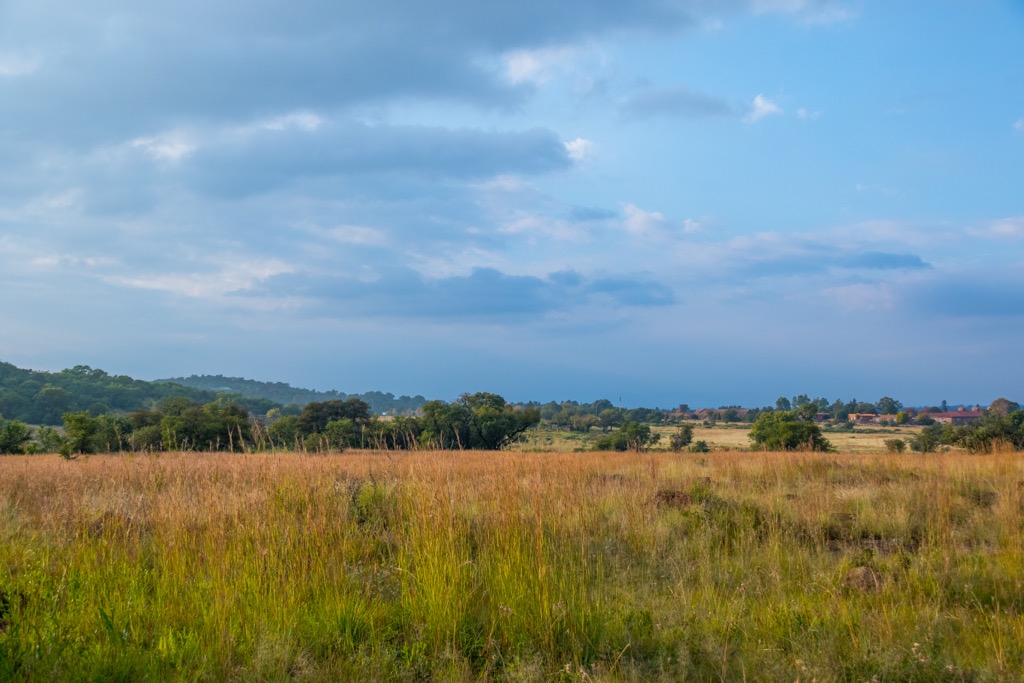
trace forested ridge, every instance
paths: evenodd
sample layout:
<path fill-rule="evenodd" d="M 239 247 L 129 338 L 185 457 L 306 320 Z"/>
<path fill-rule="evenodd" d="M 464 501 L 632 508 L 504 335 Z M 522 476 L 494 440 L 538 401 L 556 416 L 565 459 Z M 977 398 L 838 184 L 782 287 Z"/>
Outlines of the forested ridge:
<path fill-rule="evenodd" d="M 149 407 L 162 400 L 174 397 L 182 397 L 198 403 L 208 403 L 218 399 L 218 392 L 167 382 L 153 382 L 135 379 L 124 375 L 111 375 L 102 370 L 80 365 L 57 372 L 49 372 L 18 368 L 10 363 L 0 362 L 0 416 L 10 420 L 19 420 L 30 424 L 59 425 L 65 412 L 87 411 L 94 415 L 112 412 L 128 412 Z M 251 412 L 265 412 L 275 406 L 274 402 L 237 395 L 231 398 Z"/>
<path fill-rule="evenodd" d="M 267 382 L 235 377 L 228 377 L 219 375 L 195 375 L 158 380 L 211 391 L 236 393 L 247 397 L 268 399 L 283 406 L 293 404 L 300 407 L 309 403 L 357 398 L 365 402 L 374 414 L 403 415 L 415 413 L 428 400 L 421 395 L 396 397 L 390 392 L 371 391 L 359 394 L 347 394 L 336 390 L 322 391 L 295 387 L 283 382 Z"/>

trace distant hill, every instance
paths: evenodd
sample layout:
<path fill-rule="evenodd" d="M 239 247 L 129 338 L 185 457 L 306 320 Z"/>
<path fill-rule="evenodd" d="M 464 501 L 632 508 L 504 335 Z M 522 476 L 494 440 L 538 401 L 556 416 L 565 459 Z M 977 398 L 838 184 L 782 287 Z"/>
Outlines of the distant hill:
<path fill-rule="evenodd" d="M 375 391 L 361 394 L 348 394 L 334 390 L 322 391 L 293 387 L 287 383 L 277 382 L 265 382 L 241 378 L 218 375 L 193 375 L 189 377 L 170 378 L 162 381 L 209 391 L 237 393 L 247 397 L 267 399 L 282 405 L 294 404 L 300 406 L 313 402 L 357 398 L 366 402 L 374 414 L 411 414 L 427 401 L 423 396 L 408 397 L 404 395 L 396 398 L 393 394 Z"/>
<path fill-rule="evenodd" d="M 113 376 L 101 370 L 82 365 L 56 372 L 47 372 L 24 369 L 0 361 L 0 416 L 33 424 L 57 425 L 62 422 L 61 417 L 65 412 L 87 410 L 94 414 L 113 412 L 127 412 L 150 407 L 164 398 L 181 396 L 199 403 L 209 403 L 224 394 L 216 391 L 166 382 L 150 382 L 125 376 Z M 273 402 L 235 394 L 229 397 L 253 412 L 264 413 L 275 406 Z"/>

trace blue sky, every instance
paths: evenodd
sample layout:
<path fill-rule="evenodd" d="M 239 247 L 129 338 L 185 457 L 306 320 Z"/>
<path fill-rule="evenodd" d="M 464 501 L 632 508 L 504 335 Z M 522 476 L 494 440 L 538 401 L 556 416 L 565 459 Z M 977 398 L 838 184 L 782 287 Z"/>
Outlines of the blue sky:
<path fill-rule="evenodd" d="M 888 394 L 910 404 L 1024 398 L 1024 59 L 1024 3 L 1007 1 L 643 0 L 482 3 L 462 0 L 357 2 L 200 0 L 160 3 L 1 0 L 0 25 L 0 360 L 50 371 L 81 364 L 147 379 L 186 374 L 225 374 L 349 392 L 380 390 L 450 399 L 465 391 L 494 391 L 514 400 L 609 399 L 627 405 L 771 404 L 780 393 L 873 400 Z"/>

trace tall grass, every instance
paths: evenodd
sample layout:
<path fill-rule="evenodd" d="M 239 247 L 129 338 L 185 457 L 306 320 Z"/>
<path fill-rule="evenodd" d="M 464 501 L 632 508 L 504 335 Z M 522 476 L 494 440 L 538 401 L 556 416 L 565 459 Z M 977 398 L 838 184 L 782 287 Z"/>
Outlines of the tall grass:
<path fill-rule="evenodd" d="M 727 453 L 705 455 L 458 453 L 393 454 L 93 456 L 69 463 L 54 457 L 0 457 L 0 680 L 677 680 L 958 681 L 1017 680 L 1024 666 L 1024 465 L 1017 455 L 866 456 Z"/>

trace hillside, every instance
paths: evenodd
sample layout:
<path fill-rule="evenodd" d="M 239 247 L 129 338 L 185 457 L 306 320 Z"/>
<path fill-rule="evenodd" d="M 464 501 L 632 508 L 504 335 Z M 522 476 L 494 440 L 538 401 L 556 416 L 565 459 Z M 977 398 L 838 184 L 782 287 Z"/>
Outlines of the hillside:
<path fill-rule="evenodd" d="M 57 425 L 62 422 L 61 417 L 65 412 L 86 410 L 96 414 L 111 412 L 127 412 L 150 407 L 164 398 L 181 396 L 202 404 L 216 400 L 222 392 L 161 381 L 155 382 L 134 379 L 125 375 L 113 376 L 102 370 L 82 365 L 56 372 L 48 372 L 22 369 L 8 363 L 0 362 L 0 416 L 33 424 Z M 270 400 L 234 395 L 234 399 L 252 412 L 265 412 L 276 405 Z"/>
<path fill-rule="evenodd" d="M 367 403 L 374 414 L 411 414 L 426 402 L 425 398 L 419 395 L 412 397 L 403 395 L 396 398 L 392 393 L 375 391 L 358 394 L 348 394 L 334 390 L 322 391 L 293 387 L 287 383 L 277 382 L 266 382 L 220 375 L 193 375 L 189 377 L 170 378 L 162 381 L 214 392 L 230 392 L 240 394 L 247 397 L 268 399 L 282 405 L 294 404 L 300 406 L 313 402 L 357 398 Z"/>

